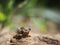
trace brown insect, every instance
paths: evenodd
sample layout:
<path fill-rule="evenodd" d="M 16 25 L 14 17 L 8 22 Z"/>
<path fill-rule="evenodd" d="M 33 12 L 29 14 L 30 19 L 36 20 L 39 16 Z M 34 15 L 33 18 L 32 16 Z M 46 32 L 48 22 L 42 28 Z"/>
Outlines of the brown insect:
<path fill-rule="evenodd" d="M 12 39 L 11 38 L 10 43 L 13 43 L 10 45 L 14 45 L 15 42 L 18 41 L 23 38 L 30 37 L 29 33 L 31 29 L 29 28 L 27 29 L 23 27 L 19 28 L 18 27 L 16 31 L 16 35 L 14 35 Z"/>
<path fill-rule="evenodd" d="M 17 34 L 14 36 L 12 37 L 17 39 L 20 40 L 18 39 L 29 37 L 29 33 L 31 29 L 29 28 L 27 29 L 23 27 L 19 28 L 21 29 L 17 29 Z"/>

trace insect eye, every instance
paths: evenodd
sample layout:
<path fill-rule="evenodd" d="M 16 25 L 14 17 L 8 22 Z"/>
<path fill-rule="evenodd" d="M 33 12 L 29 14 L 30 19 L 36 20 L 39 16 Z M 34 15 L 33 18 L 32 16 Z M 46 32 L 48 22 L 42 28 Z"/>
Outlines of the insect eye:
<path fill-rule="evenodd" d="M 29 32 L 31 29 L 32 28 L 29 28 Z"/>

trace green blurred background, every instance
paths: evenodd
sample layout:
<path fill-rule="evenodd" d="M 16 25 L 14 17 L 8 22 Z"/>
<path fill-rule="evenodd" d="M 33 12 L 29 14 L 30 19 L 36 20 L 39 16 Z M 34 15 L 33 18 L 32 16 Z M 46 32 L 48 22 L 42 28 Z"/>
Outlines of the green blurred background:
<path fill-rule="evenodd" d="M 60 31 L 60 1 L 58 0 L 0 0 L 0 29 L 1 31 L 4 27 L 8 27 L 12 29 L 12 28 L 20 26 L 20 27 L 23 26 L 31 27 L 36 33 L 37 30 L 37 32 L 41 31 L 40 32 L 46 33 L 44 32 L 49 33 L 50 32 L 51 33 L 55 33 Z M 36 31 L 35 31 L 35 30 L 36 30 Z"/>

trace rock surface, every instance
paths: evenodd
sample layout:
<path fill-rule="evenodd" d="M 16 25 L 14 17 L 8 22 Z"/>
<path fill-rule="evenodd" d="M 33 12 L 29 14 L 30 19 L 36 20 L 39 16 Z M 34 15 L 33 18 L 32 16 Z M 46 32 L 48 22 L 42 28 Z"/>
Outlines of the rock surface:
<path fill-rule="evenodd" d="M 23 39 L 17 40 L 13 39 L 12 37 L 14 36 L 15 32 L 11 31 L 13 32 L 8 32 L 2 36 L 0 38 L 0 45 L 60 45 L 60 35 L 55 34 L 57 35 L 51 35 L 41 34 L 37 34 L 32 32 L 31 31 L 29 35 L 31 35 L 31 37 L 21 38 Z M 14 42 L 12 43 L 10 43 L 11 38 Z"/>

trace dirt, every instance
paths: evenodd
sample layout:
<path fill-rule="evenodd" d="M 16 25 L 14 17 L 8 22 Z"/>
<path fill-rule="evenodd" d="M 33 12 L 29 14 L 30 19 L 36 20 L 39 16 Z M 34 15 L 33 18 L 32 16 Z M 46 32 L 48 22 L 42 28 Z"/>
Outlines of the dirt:
<path fill-rule="evenodd" d="M 1 35 L 0 38 L 0 45 L 60 45 L 60 35 L 58 34 L 51 35 L 47 34 L 40 34 L 42 33 L 38 34 L 31 31 L 30 34 L 29 32 L 30 37 L 27 37 L 19 39 L 20 40 L 13 39 L 13 36 L 17 33 L 14 31 L 8 31 L 9 28 L 6 29 L 5 27 L 6 31 L 4 32 L 3 30 L 2 33 L 0 35 Z M 11 43 L 10 41 L 12 40 L 15 41 Z"/>

